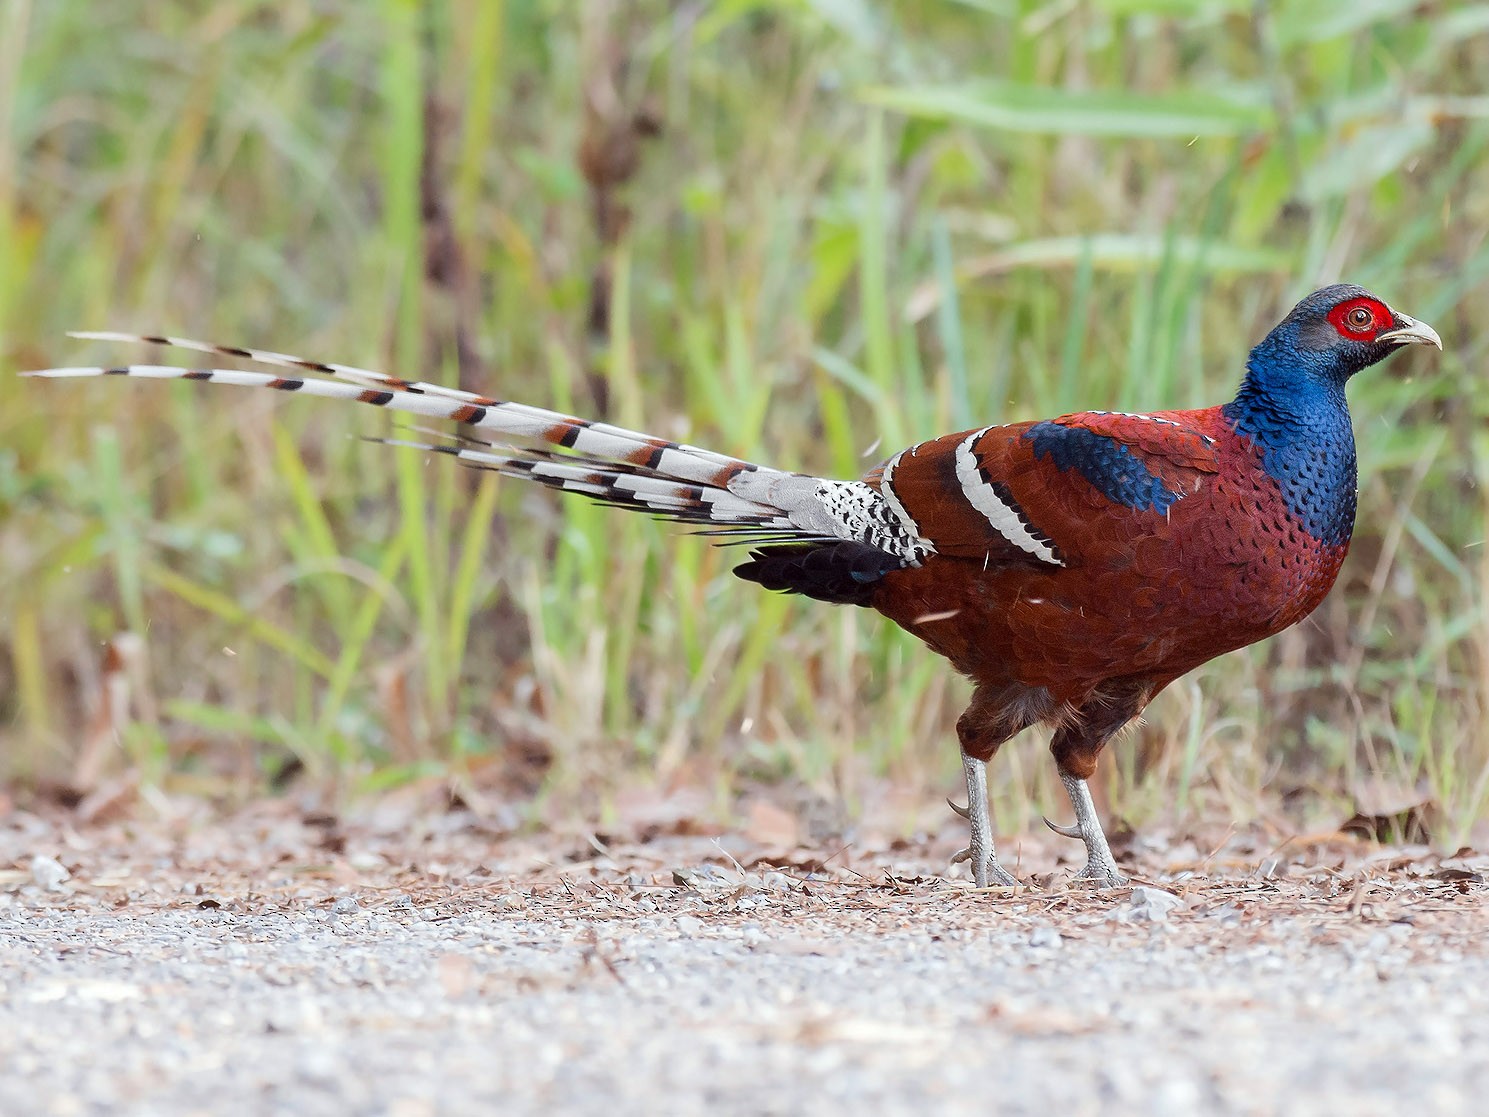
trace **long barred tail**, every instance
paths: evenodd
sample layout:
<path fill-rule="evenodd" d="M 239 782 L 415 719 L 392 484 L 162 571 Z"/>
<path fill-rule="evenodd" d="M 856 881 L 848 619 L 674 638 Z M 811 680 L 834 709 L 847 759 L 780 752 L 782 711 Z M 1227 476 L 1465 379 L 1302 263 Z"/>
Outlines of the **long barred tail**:
<path fill-rule="evenodd" d="M 56 368 L 25 374 L 49 379 L 111 376 L 223 383 L 355 401 L 475 428 L 492 438 L 461 436 L 446 442 L 377 440 L 452 456 L 467 464 L 674 520 L 703 525 L 736 541 L 769 544 L 737 573 L 773 588 L 793 589 L 829 600 L 864 603 L 867 586 L 888 570 L 918 564 L 931 548 L 873 484 L 829 480 L 768 468 L 722 454 L 606 424 L 349 366 L 308 360 L 283 353 L 217 345 L 171 336 L 94 332 L 71 335 L 83 339 L 149 344 L 247 360 L 312 374 L 287 377 L 240 370 L 149 365 Z"/>

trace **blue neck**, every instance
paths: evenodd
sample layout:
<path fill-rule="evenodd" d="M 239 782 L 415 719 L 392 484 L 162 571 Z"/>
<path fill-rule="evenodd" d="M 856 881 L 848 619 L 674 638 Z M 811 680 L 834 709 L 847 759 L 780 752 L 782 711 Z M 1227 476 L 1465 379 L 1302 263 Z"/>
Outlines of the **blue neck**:
<path fill-rule="evenodd" d="M 1345 395 L 1345 382 L 1354 369 L 1341 366 L 1328 352 L 1300 351 L 1293 341 L 1276 331 L 1251 352 L 1247 374 L 1235 399 L 1222 410 L 1239 434 L 1253 439 L 1263 452 L 1263 468 L 1280 486 L 1286 507 L 1312 537 L 1334 547 L 1349 542 L 1356 508 L 1356 459 L 1353 433 Z"/>

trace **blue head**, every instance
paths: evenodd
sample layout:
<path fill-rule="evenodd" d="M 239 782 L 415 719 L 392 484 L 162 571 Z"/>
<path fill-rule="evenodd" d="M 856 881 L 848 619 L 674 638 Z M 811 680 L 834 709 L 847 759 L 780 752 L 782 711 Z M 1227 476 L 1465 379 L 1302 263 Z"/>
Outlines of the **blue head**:
<path fill-rule="evenodd" d="M 1250 354 L 1245 378 L 1235 400 L 1223 410 L 1238 432 L 1253 439 L 1263 450 L 1263 468 L 1279 483 L 1289 509 L 1314 537 L 1334 546 L 1348 541 L 1355 509 L 1355 448 L 1343 389 L 1350 376 L 1390 355 L 1404 343 L 1442 344 L 1433 328 L 1392 310 L 1386 303 L 1357 285 L 1334 285 L 1315 292 L 1300 302 Z"/>
<path fill-rule="evenodd" d="M 1340 284 L 1318 290 L 1297 304 L 1289 314 L 1250 354 L 1247 380 L 1241 391 L 1260 391 L 1283 394 L 1295 390 L 1311 396 L 1319 386 L 1340 390 L 1351 375 L 1391 355 L 1401 344 L 1426 343 L 1442 348 L 1440 337 L 1428 326 L 1391 309 L 1386 303 L 1359 286 Z"/>

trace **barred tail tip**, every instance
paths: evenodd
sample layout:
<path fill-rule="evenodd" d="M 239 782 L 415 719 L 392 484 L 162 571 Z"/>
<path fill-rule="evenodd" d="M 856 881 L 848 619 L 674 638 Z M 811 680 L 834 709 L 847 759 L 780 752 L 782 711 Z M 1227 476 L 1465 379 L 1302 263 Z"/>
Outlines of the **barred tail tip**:
<path fill-rule="evenodd" d="M 146 379 L 214 382 L 347 400 L 477 428 L 516 441 L 509 455 L 460 444 L 405 443 L 423 450 L 454 456 L 470 465 L 524 478 L 623 506 L 708 525 L 732 527 L 798 541 L 850 540 L 872 549 L 896 565 L 918 565 L 933 548 L 920 536 L 916 523 L 877 485 L 832 481 L 765 467 L 720 453 L 607 424 L 352 367 L 313 361 L 272 351 L 223 346 L 170 336 L 91 331 L 71 335 L 86 340 L 161 345 L 296 369 L 311 375 L 283 376 L 239 369 L 187 368 L 172 365 L 76 366 L 37 370 L 26 375 L 48 378 L 123 376 Z M 548 443 L 552 450 L 523 446 L 526 442 Z"/>

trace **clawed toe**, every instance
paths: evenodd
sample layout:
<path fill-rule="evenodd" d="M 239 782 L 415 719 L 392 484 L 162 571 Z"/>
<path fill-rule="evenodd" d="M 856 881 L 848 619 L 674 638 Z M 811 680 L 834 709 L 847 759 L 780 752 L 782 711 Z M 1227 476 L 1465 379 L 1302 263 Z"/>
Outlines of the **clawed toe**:
<path fill-rule="evenodd" d="M 1020 886 L 1020 881 L 995 860 L 990 860 L 985 868 L 984 879 L 979 879 L 971 847 L 959 850 L 951 857 L 950 864 L 955 865 L 972 861 L 974 881 L 977 887 L 999 886 L 1012 888 Z"/>
<path fill-rule="evenodd" d="M 1072 880 L 1079 882 L 1088 882 L 1099 889 L 1103 889 L 1123 887 L 1129 883 L 1126 877 L 1120 873 L 1114 865 L 1101 865 L 1094 862 L 1089 862 Z"/>
<path fill-rule="evenodd" d="M 995 861 L 988 868 L 988 874 L 987 886 L 998 886 L 1016 888 L 1020 886 L 1020 881 Z"/>
<path fill-rule="evenodd" d="M 980 879 L 970 850 L 965 849 L 954 855 L 951 861 L 952 866 L 964 862 L 973 862 L 973 873 L 974 883 L 978 888 L 993 887 L 1017 888 L 1022 883 L 995 860 L 987 864 Z"/>

